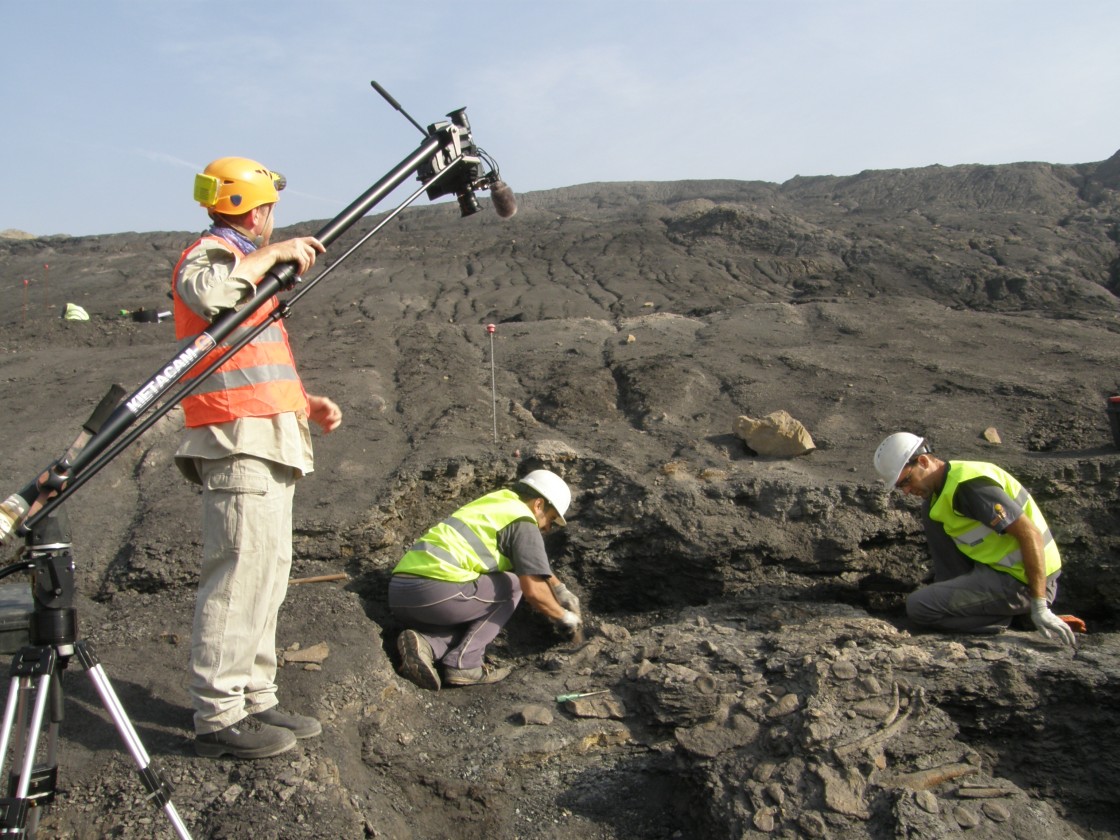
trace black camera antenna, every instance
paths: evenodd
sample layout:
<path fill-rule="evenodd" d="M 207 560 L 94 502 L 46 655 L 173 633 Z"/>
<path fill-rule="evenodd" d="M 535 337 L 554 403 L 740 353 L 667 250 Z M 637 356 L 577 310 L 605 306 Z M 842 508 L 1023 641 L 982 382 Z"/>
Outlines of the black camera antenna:
<path fill-rule="evenodd" d="M 428 132 L 410 115 L 406 112 L 398 102 L 376 81 L 371 81 L 371 85 L 391 106 L 405 117 L 420 131 L 422 135 L 427 136 Z"/>

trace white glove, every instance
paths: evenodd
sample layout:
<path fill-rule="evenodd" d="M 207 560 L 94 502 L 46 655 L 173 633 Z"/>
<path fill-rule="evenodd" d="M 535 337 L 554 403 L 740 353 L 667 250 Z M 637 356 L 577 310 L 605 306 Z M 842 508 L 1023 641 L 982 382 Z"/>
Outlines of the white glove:
<path fill-rule="evenodd" d="M 562 616 L 554 620 L 560 627 L 573 634 L 578 630 L 582 622 L 580 616 L 576 613 L 566 609 Z"/>
<path fill-rule="evenodd" d="M 580 603 L 579 598 L 570 591 L 562 582 L 552 588 L 552 592 L 557 603 L 562 607 L 577 614 L 581 614 Z"/>
<path fill-rule="evenodd" d="M 1031 598 L 1031 615 L 1032 621 L 1037 629 L 1044 637 L 1051 639 L 1055 638 L 1070 646 L 1076 647 L 1076 638 L 1071 628 L 1050 610 L 1045 598 Z"/>

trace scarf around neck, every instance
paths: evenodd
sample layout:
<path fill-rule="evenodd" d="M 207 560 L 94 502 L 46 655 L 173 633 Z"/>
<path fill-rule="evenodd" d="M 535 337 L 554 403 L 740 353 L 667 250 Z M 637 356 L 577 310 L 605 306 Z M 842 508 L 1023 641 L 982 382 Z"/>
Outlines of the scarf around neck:
<path fill-rule="evenodd" d="M 243 234 L 227 226 L 215 223 L 205 232 L 211 235 L 219 237 L 226 241 L 244 254 L 248 254 L 256 250 L 258 246 L 251 240 Z"/>

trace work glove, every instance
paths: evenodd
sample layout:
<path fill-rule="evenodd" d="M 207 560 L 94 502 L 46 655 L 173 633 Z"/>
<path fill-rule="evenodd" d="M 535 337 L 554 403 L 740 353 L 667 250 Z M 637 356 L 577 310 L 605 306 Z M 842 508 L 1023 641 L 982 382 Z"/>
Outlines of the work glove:
<path fill-rule="evenodd" d="M 1045 637 L 1049 639 L 1056 638 L 1065 644 L 1076 647 L 1076 638 L 1071 628 L 1049 609 L 1045 598 L 1031 598 L 1031 619 L 1038 631 Z"/>
<path fill-rule="evenodd" d="M 580 615 L 581 613 L 579 598 L 568 589 L 562 582 L 552 588 L 552 592 L 558 604 L 565 609 Z"/>
<path fill-rule="evenodd" d="M 562 616 L 552 620 L 557 629 L 570 637 L 574 637 L 579 630 L 582 623 L 580 616 L 576 613 L 570 610 L 565 610 Z"/>

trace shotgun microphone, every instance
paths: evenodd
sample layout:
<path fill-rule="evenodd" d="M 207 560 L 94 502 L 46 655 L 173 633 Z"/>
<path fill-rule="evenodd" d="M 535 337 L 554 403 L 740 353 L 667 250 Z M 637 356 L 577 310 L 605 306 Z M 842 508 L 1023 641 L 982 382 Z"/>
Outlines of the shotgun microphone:
<path fill-rule="evenodd" d="M 513 192 L 504 181 L 499 178 L 493 181 L 491 188 L 491 198 L 494 209 L 499 217 L 505 219 L 510 218 L 516 214 L 517 210 L 516 198 Z"/>

